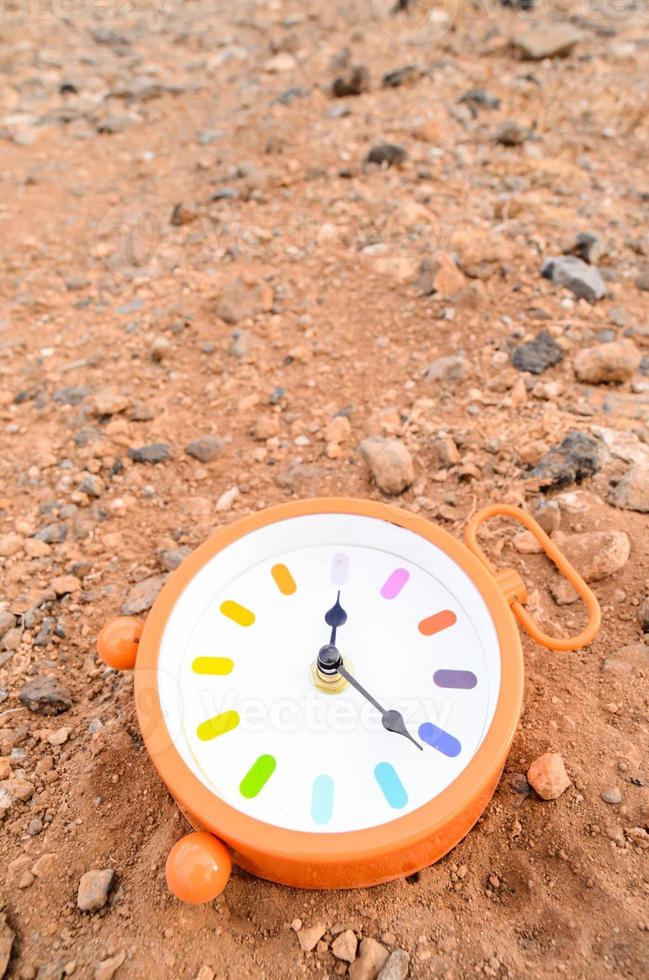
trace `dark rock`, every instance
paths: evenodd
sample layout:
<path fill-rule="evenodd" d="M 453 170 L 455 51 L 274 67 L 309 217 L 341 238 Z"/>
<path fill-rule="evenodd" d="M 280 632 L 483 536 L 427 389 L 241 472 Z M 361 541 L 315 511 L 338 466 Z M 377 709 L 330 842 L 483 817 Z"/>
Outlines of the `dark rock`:
<path fill-rule="evenodd" d="M 527 371 L 538 376 L 551 366 L 560 362 L 565 356 L 563 349 L 547 331 L 540 331 L 532 341 L 518 346 L 512 354 L 512 362 L 515 368 L 520 371 Z"/>
<path fill-rule="evenodd" d="M 649 596 L 646 597 L 640 605 L 638 612 L 638 618 L 644 633 L 649 633 Z"/>
<path fill-rule="evenodd" d="M 649 291 L 649 271 L 645 271 L 636 278 L 635 283 L 637 288 L 643 291 Z"/>
<path fill-rule="evenodd" d="M 566 249 L 566 254 L 571 254 L 592 265 L 596 264 L 606 253 L 606 247 L 598 237 L 593 234 L 585 232 L 581 232 L 577 234 L 574 242 L 570 248 Z"/>
<path fill-rule="evenodd" d="M 605 296 L 607 292 L 606 287 L 597 269 L 572 255 L 548 258 L 543 264 L 540 272 L 543 277 L 556 284 L 568 288 L 576 297 L 585 299 L 592 304 Z"/>
<path fill-rule="evenodd" d="M 295 99 L 307 97 L 310 93 L 308 89 L 302 86 L 295 86 L 286 90 L 271 101 L 270 105 L 290 105 Z"/>
<path fill-rule="evenodd" d="M 185 452 L 190 456 L 204 463 L 208 463 L 221 453 L 223 452 L 223 442 L 217 437 L 213 435 L 205 435 L 194 440 L 185 447 Z"/>
<path fill-rule="evenodd" d="M 165 571 L 174 571 L 182 562 L 187 557 L 192 553 L 192 549 L 186 546 L 181 546 L 177 548 L 163 551 L 160 555 L 160 562 Z"/>
<path fill-rule="evenodd" d="M 18 696 L 22 704 L 32 712 L 44 714 L 58 714 L 69 709 L 72 705 L 72 698 L 68 689 L 60 683 L 56 677 L 49 675 L 40 675 L 24 685 Z"/>
<path fill-rule="evenodd" d="M 384 143 L 386 144 L 378 144 L 371 149 L 365 158 L 367 163 L 372 163 L 389 166 L 398 165 L 405 161 L 408 155 L 406 150 L 402 147 L 396 144 Z"/>
<path fill-rule="evenodd" d="M 593 437 L 576 429 L 567 435 L 559 446 L 552 449 L 539 461 L 529 474 L 532 478 L 539 480 L 541 486 L 559 488 L 581 481 L 597 472 L 601 465 L 598 441 Z"/>
<path fill-rule="evenodd" d="M 398 69 L 385 73 L 382 78 L 382 86 L 395 88 L 407 84 L 411 83 L 418 79 L 421 75 L 421 70 L 416 66 L 411 64 Z"/>
<path fill-rule="evenodd" d="M 498 127 L 494 135 L 495 142 L 506 147 L 514 147 L 522 145 L 529 136 L 529 130 L 516 121 L 511 120 L 507 120 Z"/>
<path fill-rule="evenodd" d="M 163 462 L 171 458 L 172 454 L 170 443 L 153 443 L 142 447 L 132 448 L 128 449 L 128 455 L 134 462 L 155 464 Z"/>
<path fill-rule="evenodd" d="M 369 90 L 370 82 L 369 72 L 364 66 L 356 65 L 349 67 L 345 74 L 340 76 L 335 79 L 332 85 L 332 95 L 337 98 L 353 96 L 357 96 Z"/>
<path fill-rule="evenodd" d="M 216 190 L 211 196 L 211 201 L 228 200 L 232 200 L 240 198 L 240 192 L 238 189 L 230 187 L 223 187 Z"/>
<path fill-rule="evenodd" d="M 500 108 L 501 100 L 482 89 L 470 89 L 461 96 L 459 103 L 466 104 L 472 109 L 484 108 L 496 110 Z"/>
<path fill-rule="evenodd" d="M 62 543 L 67 538 L 68 529 L 65 524 L 57 523 L 47 525 L 41 528 L 34 536 L 36 539 L 41 540 L 49 544 L 53 544 Z"/>
<path fill-rule="evenodd" d="M 61 404 L 75 406 L 90 394 L 90 388 L 87 386 L 66 386 L 55 391 L 52 397 L 55 402 Z"/>

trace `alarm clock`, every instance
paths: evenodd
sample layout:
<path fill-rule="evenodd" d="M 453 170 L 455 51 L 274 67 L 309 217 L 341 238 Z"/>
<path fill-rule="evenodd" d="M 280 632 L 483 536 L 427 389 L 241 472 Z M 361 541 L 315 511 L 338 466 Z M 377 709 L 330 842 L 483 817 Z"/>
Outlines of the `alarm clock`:
<path fill-rule="evenodd" d="M 201 902 L 214 899 L 227 884 L 232 862 L 259 877 L 302 888 L 360 888 L 414 873 L 438 860 L 462 839 L 484 811 L 500 777 L 520 715 L 523 690 L 523 657 L 515 616 L 536 640 L 554 649 L 575 649 L 591 641 L 599 626 L 599 607 L 593 593 L 529 514 L 501 504 L 484 509 L 468 523 L 465 545 L 435 524 L 389 504 L 338 497 L 292 502 L 257 512 L 218 530 L 171 574 L 145 622 L 124 616 L 107 623 L 97 640 L 100 658 L 113 669 L 133 669 L 137 717 L 148 754 L 194 831 L 174 844 L 165 868 L 170 889 L 182 901 Z M 589 623 L 577 637 L 554 639 L 543 632 L 525 611 L 526 588 L 515 570 L 496 570 L 482 551 L 476 536 L 480 522 L 498 516 L 514 518 L 530 530 L 588 605 Z"/>

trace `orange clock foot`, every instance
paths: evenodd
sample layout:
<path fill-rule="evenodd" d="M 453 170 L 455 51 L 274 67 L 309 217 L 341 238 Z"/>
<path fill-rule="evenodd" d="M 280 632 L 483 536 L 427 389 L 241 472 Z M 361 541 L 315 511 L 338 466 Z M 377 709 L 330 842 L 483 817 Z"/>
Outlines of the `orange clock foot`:
<path fill-rule="evenodd" d="M 180 900 L 188 903 L 197 904 L 211 901 L 223 891 L 229 879 L 231 871 L 231 858 L 225 845 L 211 834 L 204 832 L 193 832 L 178 841 L 170 851 L 166 865 L 166 878 L 169 889 Z"/>
<path fill-rule="evenodd" d="M 97 640 L 97 647 L 100 659 L 115 670 L 123 670 L 132 669 L 135 665 L 139 641 L 143 628 L 143 622 L 133 617 L 119 617 L 108 622 L 101 631 Z"/>

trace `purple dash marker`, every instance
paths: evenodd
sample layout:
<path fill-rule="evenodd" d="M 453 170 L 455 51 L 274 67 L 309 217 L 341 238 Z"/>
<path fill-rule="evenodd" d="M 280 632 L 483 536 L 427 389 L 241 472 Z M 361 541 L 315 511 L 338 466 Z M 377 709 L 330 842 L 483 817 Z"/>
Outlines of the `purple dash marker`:
<path fill-rule="evenodd" d="M 348 579 L 349 565 L 349 556 L 343 553 L 338 553 L 333 556 L 331 566 L 331 579 L 332 583 L 338 586 L 345 585 Z"/>
<path fill-rule="evenodd" d="M 381 589 L 381 596 L 386 599 L 393 599 L 397 597 L 409 579 L 409 573 L 406 569 L 400 568 L 396 568 L 390 575 L 384 584 Z"/>
<path fill-rule="evenodd" d="M 446 669 L 436 670 L 433 676 L 434 683 L 439 687 L 444 688 L 461 689 L 466 690 L 473 689 L 477 683 L 476 675 L 469 671 Z"/>
<path fill-rule="evenodd" d="M 448 757 L 456 757 L 461 751 L 461 745 L 458 739 L 451 735 L 432 723 L 425 723 L 419 726 L 418 732 L 419 736 L 422 740 Z"/>

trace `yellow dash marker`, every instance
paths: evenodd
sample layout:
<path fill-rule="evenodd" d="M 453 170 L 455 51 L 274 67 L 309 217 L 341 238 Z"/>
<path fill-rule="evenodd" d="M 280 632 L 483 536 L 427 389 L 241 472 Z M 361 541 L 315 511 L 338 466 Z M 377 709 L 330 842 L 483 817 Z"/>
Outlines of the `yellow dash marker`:
<path fill-rule="evenodd" d="M 295 593 L 297 588 L 296 584 L 287 566 L 283 564 L 277 564 L 272 567 L 271 572 L 273 578 L 281 593 L 285 595 L 291 595 Z"/>
<path fill-rule="evenodd" d="M 192 669 L 195 673 L 203 675 L 226 675 L 232 672 L 234 664 L 230 658 L 220 657 L 209 657 L 199 657 L 195 659 L 192 664 Z"/>
<path fill-rule="evenodd" d="M 247 627 L 252 625 L 255 621 L 255 616 L 253 612 L 232 600 L 226 600 L 221 604 L 220 609 L 221 613 L 228 618 L 239 625 Z"/>
<path fill-rule="evenodd" d="M 197 735 L 201 740 L 206 741 L 211 740 L 232 730 L 238 726 L 240 719 L 239 714 L 235 711 L 227 711 L 205 721 L 198 726 L 197 731 Z"/>

